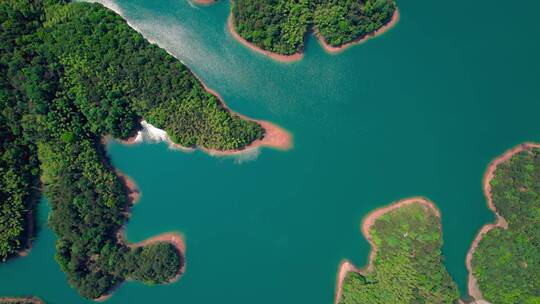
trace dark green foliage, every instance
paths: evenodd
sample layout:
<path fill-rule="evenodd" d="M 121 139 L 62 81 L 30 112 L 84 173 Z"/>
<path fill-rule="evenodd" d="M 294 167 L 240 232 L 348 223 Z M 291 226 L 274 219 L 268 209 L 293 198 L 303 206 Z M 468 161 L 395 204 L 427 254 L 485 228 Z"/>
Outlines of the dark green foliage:
<path fill-rule="evenodd" d="M 158 243 L 143 247 L 139 247 L 133 250 L 132 256 L 135 261 L 136 268 L 131 272 L 130 277 L 137 280 L 152 284 L 164 282 L 174 277 L 178 272 L 181 261 L 177 258 L 172 258 L 177 256 L 177 250 L 171 243 Z"/>
<path fill-rule="evenodd" d="M 367 0 L 363 1 L 355 0 L 324 0 L 318 5 L 314 13 L 314 25 L 319 31 L 327 43 L 333 46 L 339 46 L 374 32 L 382 27 L 389 22 L 396 9 L 395 0 Z"/>
<path fill-rule="evenodd" d="M 419 204 L 412 204 L 403 206 L 380 217 L 370 229 L 370 233 L 378 249 L 374 262 L 374 268 L 371 273 L 364 275 L 356 273 L 348 273 L 343 285 L 343 294 L 339 304 L 386 304 L 391 303 L 399 304 L 428 303 L 432 304 L 455 303 L 460 299 L 457 287 L 446 270 L 443 264 L 441 249 L 443 243 L 441 234 L 439 218 L 429 209 Z"/>
<path fill-rule="evenodd" d="M 486 234 L 475 251 L 472 262 L 473 272 L 478 281 L 480 289 L 485 299 L 494 304 L 503 304 L 518 303 L 531 304 L 540 303 L 540 149 L 534 149 L 516 154 L 508 161 L 498 166 L 491 182 L 493 202 L 498 211 L 508 222 L 508 229 L 496 228 Z"/>
<path fill-rule="evenodd" d="M 237 32 L 246 40 L 266 50 L 281 54 L 290 55 L 302 50 L 304 43 L 304 36 L 308 28 L 308 23 L 311 19 L 310 2 L 307 0 L 238 0 L 233 3 L 232 13 Z"/>
<path fill-rule="evenodd" d="M 389 22 L 396 9 L 395 0 L 316 0 L 312 1 L 302 0 L 236 0 L 233 4 L 232 13 L 237 32 L 246 40 L 266 50 L 285 55 L 289 55 L 302 51 L 305 41 L 305 35 L 310 27 L 316 28 L 328 43 L 333 46 L 339 46 L 376 31 Z"/>
<path fill-rule="evenodd" d="M 40 85 L 39 77 L 52 77 L 48 72 L 46 67 L 32 67 L 32 62 L 36 62 L 42 59 L 33 54 L 31 34 L 39 27 L 39 4 L 26 1 L 1 1 L 0 6 L 0 65 L 0 232 L 0 261 L 14 254 L 21 249 L 24 243 L 29 223 L 25 221 L 32 204 L 31 199 L 36 196 L 35 186 L 39 172 L 35 146 L 29 133 L 24 130 L 28 128 L 26 111 L 42 111 L 46 109 L 46 103 L 45 99 L 52 89 L 45 85 Z"/>
<path fill-rule="evenodd" d="M 0 260 L 20 249 L 27 211 L 40 172 L 44 191 L 51 204 L 49 224 L 58 237 L 56 259 L 70 282 L 84 297 L 95 298 L 107 293 L 114 286 L 129 278 L 152 284 L 167 282 L 177 274 L 183 262 L 182 256 L 172 244 L 162 243 L 132 249 L 117 240 L 117 231 L 125 223 L 128 204 L 124 187 L 109 163 L 101 142 L 103 135 L 125 138 L 139 127 L 139 121 L 144 118 L 152 124 L 169 132 L 173 140 L 183 145 L 219 149 L 239 149 L 264 135 L 262 127 L 254 122 L 244 120 L 226 110 L 216 97 L 206 92 L 192 73 L 177 60 L 158 47 L 150 44 L 121 18 L 101 5 L 84 3 L 69 3 L 63 0 L 2 0 L 0 4 L 0 178 Z"/>

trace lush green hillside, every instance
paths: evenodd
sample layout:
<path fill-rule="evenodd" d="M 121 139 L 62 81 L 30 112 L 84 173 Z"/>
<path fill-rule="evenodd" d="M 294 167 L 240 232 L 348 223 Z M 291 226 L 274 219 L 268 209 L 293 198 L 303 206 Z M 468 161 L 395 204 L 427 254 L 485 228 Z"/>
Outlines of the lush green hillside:
<path fill-rule="evenodd" d="M 310 27 L 316 28 L 328 43 L 333 46 L 339 46 L 364 36 L 377 30 L 389 22 L 396 8 L 394 0 L 316 0 L 312 1 L 304 0 L 237 0 L 233 2 L 232 11 L 236 31 L 246 40 L 266 50 L 285 55 L 290 55 L 303 50 L 306 34 Z"/>
<path fill-rule="evenodd" d="M 376 304 L 457 303 L 459 296 L 457 287 L 443 265 L 441 249 L 443 243 L 439 219 L 432 210 L 417 203 L 402 206 L 379 217 L 369 231 L 374 243 L 379 249 L 373 262 L 373 271 L 364 275 L 352 271 L 344 279 L 342 296 L 339 304 Z"/>
<path fill-rule="evenodd" d="M 31 187 L 41 178 L 45 195 L 51 203 L 50 226 L 58 236 L 56 258 L 71 284 L 85 297 L 95 298 L 104 294 L 117 284 L 128 278 L 154 283 L 166 282 L 175 276 L 183 262 L 183 257 L 171 243 L 160 243 L 133 249 L 118 241 L 116 233 L 126 220 L 128 205 L 125 188 L 111 167 L 101 142 L 103 135 L 125 138 L 138 129 L 141 118 L 166 130 L 174 141 L 186 146 L 198 146 L 214 149 L 240 149 L 264 135 L 264 130 L 257 123 L 244 120 L 224 108 L 216 97 L 206 92 L 192 73 L 177 60 L 158 47 L 150 44 L 138 33 L 129 27 L 122 18 L 98 4 L 72 3 L 62 0 L 5 0 L 0 2 L 0 145 L 0 258 L 4 259 L 20 249 L 26 225 L 25 221 L 31 199 L 40 187 Z"/>
<path fill-rule="evenodd" d="M 477 278 L 480 289 L 485 299 L 494 304 L 512 304 L 516 303 L 531 304 L 540 303 L 540 149 L 535 148 L 528 151 L 522 152 L 513 156 L 510 160 L 498 166 L 495 172 L 495 176 L 491 181 L 493 202 L 498 211 L 508 222 L 508 229 L 496 228 L 487 233 L 480 242 L 473 256 L 472 264 L 474 276 Z"/>

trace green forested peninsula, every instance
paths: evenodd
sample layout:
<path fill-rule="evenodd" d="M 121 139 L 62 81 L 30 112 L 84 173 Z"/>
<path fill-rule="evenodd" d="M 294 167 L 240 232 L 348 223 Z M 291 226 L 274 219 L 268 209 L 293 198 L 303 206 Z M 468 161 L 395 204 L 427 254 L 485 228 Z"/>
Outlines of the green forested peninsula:
<path fill-rule="evenodd" d="M 439 217 L 431 209 L 419 203 L 414 203 L 401 206 L 380 216 L 369 229 L 373 242 L 377 247 L 377 253 L 373 261 L 373 270 L 368 273 L 349 272 L 343 283 L 342 297 L 338 300 L 340 304 L 357 304 L 364 303 L 375 304 L 446 303 L 451 304 L 459 302 L 459 293 L 455 284 L 443 264 L 441 249 L 443 243 Z"/>
<path fill-rule="evenodd" d="M 371 33 L 379 29 L 390 21 L 396 9 L 396 5 L 394 0 L 261 0 L 235 0 L 232 5 L 232 14 L 236 30 L 243 38 L 261 48 L 278 54 L 291 55 L 303 50 L 306 34 L 310 28 L 316 29 L 330 46 L 340 46 Z"/>
<path fill-rule="evenodd" d="M 472 261 L 472 269 L 484 298 L 488 301 L 495 304 L 513 304 L 517 303 L 530 304 L 540 303 L 540 148 L 528 148 L 524 151 L 516 154 L 508 161 L 497 166 L 494 177 L 490 183 L 493 202 L 499 214 L 507 220 L 509 229 L 495 228 L 484 235 L 474 253 Z"/>
<path fill-rule="evenodd" d="M 0 260 L 15 254 L 21 247 L 31 200 L 39 193 L 39 178 L 51 206 L 49 224 L 58 237 L 56 258 L 69 281 L 85 298 L 97 298 L 127 278 L 152 283 L 165 282 L 175 276 L 183 262 L 182 254 L 170 243 L 159 243 L 141 248 L 130 248 L 118 240 L 116 233 L 127 219 L 128 205 L 125 188 L 111 167 L 101 141 L 104 134 L 124 139 L 140 128 L 139 121 L 143 118 L 157 127 L 166 130 L 174 141 L 185 146 L 198 146 L 215 149 L 238 149 L 263 136 L 265 131 L 257 123 L 245 120 L 226 110 L 216 97 L 208 93 L 190 71 L 177 60 L 158 47 L 149 43 L 120 17 L 99 4 L 71 3 L 66 0 L 2 0 L 0 6 L 0 155 Z"/>

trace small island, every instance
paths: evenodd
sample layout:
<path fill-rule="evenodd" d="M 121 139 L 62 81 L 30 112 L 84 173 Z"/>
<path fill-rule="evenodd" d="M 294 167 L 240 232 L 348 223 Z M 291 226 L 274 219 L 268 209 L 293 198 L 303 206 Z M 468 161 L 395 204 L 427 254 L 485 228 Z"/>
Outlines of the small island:
<path fill-rule="evenodd" d="M 441 249 L 443 244 L 440 220 L 440 213 L 433 203 L 423 198 L 412 198 L 397 202 L 389 206 L 377 210 L 369 214 L 365 219 L 362 225 L 362 232 L 372 247 L 367 267 L 363 269 L 358 269 L 348 261 L 342 262 L 338 273 L 335 304 L 349 304 L 366 303 L 375 304 L 396 303 L 446 303 L 451 304 L 459 302 L 459 293 L 457 287 L 444 266 Z"/>
<path fill-rule="evenodd" d="M 347 0 L 343 1 L 331 0 L 301 1 L 282 0 L 276 1 L 238 0 L 231 3 L 231 13 L 228 19 L 228 28 L 234 38 L 247 47 L 278 61 L 287 62 L 297 61 L 303 58 L 303 50 L 308 32 L 314 32 L 324 49 L 330 53 L 340 52 L 352 45 L 360 43 L 371 37 L 384 33 L 399 21 L 399 14 L 394 0 Z M 212 1 L 204 1 L 204 4 L 211 4 Z"/>
<path fill-rule="evenodd" d="M 505 153 L 490 164 L 484 179 L 484 190 L 488 203 L 489 208 L 495 213 L 497 219 L 495 224 L 490 224 L 483 227 L 474 241 L 472 247 L 467 256 L 467 267 L 469 271 L 469 293 L 475 300 L 486 300 L 492 303 L 510 304 L 519 303 L 540 303 L 540 149 L 540 145 L 531 143 L 525 143 Z"/>
<path fill-rule="evenodd" d="M 133 181 L 115 170 L 110 163 L 105 146 L 107 139 L 129 140 L 143 129 L 143 122 L 166 135 L 172 144 L 183 147 L 201 149 L 210 153 L 238 153 L 262 146 L 286 149 L 291 147 L 291 137 L 288 132 L 268 122 L 253 120 L 230 111 L 220 97 L 208 88 L 183 64 L 164 50 L 146 40 L 121 17 L 100 4 L 53 0 L 7 0 L 0 3 L 0 19 L 4 21 L 0 37 L 3 44 L 0 59 L 0 73 L 7 76 L 0 79 L 0 157 L 0 197 L 5 205 L 0 212 L 0 260 L 14 257 L 25 248 L 25 237 L 31 228 L 33 204 L 43 192 L 51 207 L 48 224 L 57 236 L 56 259 L 71 285 L 85 298 L 105 300 L 124 280 L 136 280 L 151 284 L 169 283 L 178 279 L 184 269 L 184 245 L 181 235 L 174 233 L 164 234 L 139 244 L 129 244 L 124 239 L 122 229 L 129 217 L 129 209 L 140 194 Z"/>
<path fill-rule="evenodd" d="M 0 304 L 46 304 L 41 299 L 34 297 L 0 297 Z"/>

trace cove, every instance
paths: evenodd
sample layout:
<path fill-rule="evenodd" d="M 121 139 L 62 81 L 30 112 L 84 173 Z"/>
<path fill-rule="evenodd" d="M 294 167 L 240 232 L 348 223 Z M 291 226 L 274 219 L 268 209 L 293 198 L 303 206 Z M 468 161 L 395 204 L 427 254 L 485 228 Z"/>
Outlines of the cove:
<path fill-rule="evenodd" d="M 367 261 L 369 246 L 360 231 L 361 219 L 374 209 L 404 198 L 421 195 L 435 202 L 441 211 L 446 265 L 464 296 L 466 288 L 465 256 L 476 233 L 483 224 L 494 220 L 494 215 L 488 210 L 482 191 L 482 177 L 490 161 L 511 147 L 526 141 L 540 141 L 540 128 L 537 117 L 540 110 L 539 63 L 536 54 L 540 53 L 540 25 L 534 21 L 540 4 L 532 1 L 513 7 L 500 0 L 468 2 L 398 1 L 401 19 L 388 33 L 336 55 L 325 54 L 314 37 L 309 37 L 303 61 L 283 65 L 250 51 L 232 38 L 225 27 L 230 4 L 224 0 L 209 7 L 199 7 L 183 0 L 122 0 L 115 2 L 130 22 L 141 30 L 145 36 L 178 57 L 210 87 L 220 93 L 232 110 L 254 118 L 272 121 L 294 134 L 294 149 L 284 152 L 268 149 L 238 158 L 215 158 L 201 152 L 187 153 L 169 150 L 165 144 L 145 144 L 127 147 L 113 142 L 109 147 L 113 165 L 133 178 L 142 191 L 141 200 L 134 208 L 127 230 L 128 241 L 135 242 L 169 231 L 182 232 L 186 242 L 186 273 L 176 284 L 150 287 L 134 282 L 124 283 L 107 303 L 147 303 L 153 300 L 183 303 L 300 303 L 319 304 L 332 303 L 338 264 L 345 257 L 361 268 Z M 36 295 L 51 303 L 92 303 L 81 298 L 69 286 L 54 259 L 54 236 L 46 226 L 47 203 L 39 204 L 39 234 L 28 257 L 11 260 L 0 268 L 0 295 Z"/>

